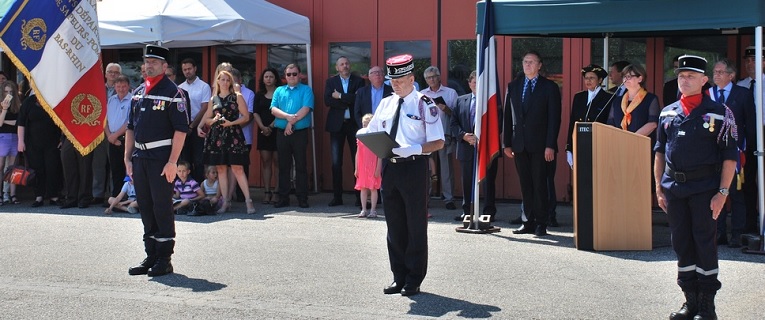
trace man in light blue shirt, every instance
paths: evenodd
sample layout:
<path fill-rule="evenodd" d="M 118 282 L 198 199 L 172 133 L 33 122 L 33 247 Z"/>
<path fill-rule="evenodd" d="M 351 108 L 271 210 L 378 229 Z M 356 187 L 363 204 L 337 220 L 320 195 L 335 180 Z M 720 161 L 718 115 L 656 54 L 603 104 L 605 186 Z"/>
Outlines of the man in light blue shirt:
<path fill-rule="evenodd" d="M 280 201 L 273 206 L 277 208 L 289 206 L 290 175 L 292 171 L 293 159 L 295 164 L 295 186 L 299 207 L 304 208 L 309 207 L 308 200 L 308 184 L 306 152 L 309 133 L 307 129 L 311 126 L 311 118 L 314 107 L 314 96 L 310 87 L 300 83 L 301 70 L 297 64 L 288 64 L 284 73 L 287 80 L 287 84 L 276 89 L 273 95 L 270 111 L 276 118 L 274 125 L 277 129 L 277 151 L 279 155 L 279 189 Z"/>

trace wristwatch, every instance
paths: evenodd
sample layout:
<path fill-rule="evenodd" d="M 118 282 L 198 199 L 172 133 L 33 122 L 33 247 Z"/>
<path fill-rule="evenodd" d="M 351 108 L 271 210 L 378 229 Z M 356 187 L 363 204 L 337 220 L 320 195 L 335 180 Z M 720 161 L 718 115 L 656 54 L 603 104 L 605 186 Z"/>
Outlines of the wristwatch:
<path fill-rule="evenodd" d="M 729 194 L 729 189 L 727 188 L 721 188 L 717 191 L 721 194 L 725 196 L 728 196 Z"/>

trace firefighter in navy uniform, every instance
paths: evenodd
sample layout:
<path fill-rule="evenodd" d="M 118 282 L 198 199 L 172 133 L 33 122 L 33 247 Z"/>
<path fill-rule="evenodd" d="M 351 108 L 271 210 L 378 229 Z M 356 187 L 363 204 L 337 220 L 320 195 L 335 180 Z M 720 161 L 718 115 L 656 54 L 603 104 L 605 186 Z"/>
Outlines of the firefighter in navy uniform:
<path fill-rule="evenodd" d="M 388 228 L 387 243 L 391 270 L 394 276 L 393 283 L 382 291 L 386 294 L 401 293 L 402 297 L 418 294 L 427 270 L 427 192 L 429 183 L 428 166 L 428 155 L 442 148 L 444 144 L 444 133 L 436 104 L 429 98 L 414 89 L 413 59 L 411 55 L 405 54 L 389 58 L 386 62 L 388 72 L 386 78 L 390 79 L 394 94 L 381 101 L 368 127 L 369 132 L 387 131 L 401 147 L 393 149 L 394 157 L 385 160 L 382 175 L 382 191 L 386 223 Z"/>
<path fill-rule="evenodd" d="M 716 240 L 716 220 L 726 200 L 734 173 L 738 154 L 736 144 L 737 130 L 732 112 L 727 107 L 714 101 L 702 92 L 702 87 L 709 80 L 704 74 L 706 67 L 706 59 L 697 56 L 685 55 L 679 58 L 679 67 L 675 71 L 678 76 L 678 83 L 682 99 L 664 108 L 660 115 L 657 136 L 654 175 L 657 182 L 656 193 L 659 205 L 668 215 L 671 231 L 673 248 L 678 258 L 678 273 L 677 282 L 685 295 L 686 301 L 680 310 L 671 314 L 669 319 L 717 319 L 714 304 L 714 298 L 721 285 L 718 279 L 718 262 Z"/>
<path fill-rule="evenodd" d="M 174 215 L 172 207 L 173 182 L 176 177 L 177 163 L 189 126 L 186 99 L 183 92 L 165 74 L 169 50 L 160 46 L 147 45 L 144 52 L 144 63 L 147 76 L 144 82 L 134 92 L 125 138 L 125 157 L 126 171 L 133 179 L 144 229 L 143 239 L 147 256 L 141 263 L 128 269 L 130 275 L 148 274 L 150 276 L 159 276 L 174 272 L 169 259 L 173 252 L 175 234 Z"/>

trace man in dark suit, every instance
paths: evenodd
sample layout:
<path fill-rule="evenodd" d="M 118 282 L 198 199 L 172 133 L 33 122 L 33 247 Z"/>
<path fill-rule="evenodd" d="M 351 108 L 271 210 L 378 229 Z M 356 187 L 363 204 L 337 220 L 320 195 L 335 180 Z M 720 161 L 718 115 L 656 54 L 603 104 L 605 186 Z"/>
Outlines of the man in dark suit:
<path fill-rule="evenodd" d="M 722 58 L 714 64 L 713 86 L 707 91 L 712 100 L 725 104 L 732 111 L 736 121 L 738 136 L 737 144 L 740 152 L 745 152 L 747 141 L 752 141 L 756 139 L 755 121 L 756 117 L 753 97 L 749 89 L 737 85 L 732 82 L 736 77 L 735 65 L 730 59 Z M 744 190 L 738 186 L 740 180 L 747 181 L 741 177 L 744 172 L 738 169 L 729 188 L 730 208 L 724 207 L 717 221 L 717 245 L 729 244 L 732 248 L 740 248 L 740 236 L 744 232 L 746 220 L 746 206 Z M 727 216 L 730 211 L 731 218 L 731 240 L 728 244 L 727 231 Z M 741 167 L 740 160 L 737 167 Z"/>
<path fill-rule="evenodd" d="M 333 190 L 334 196 L 328 206 L 337 206 L 343 204 L 342 195 L 343 189 L 342 166 L 343 162 L 344 142 L 347 141 L 351 152 L 351 159 L 355 159 L 356 149 L 355 135 L 358 130 L 358 126 L 353 118 L 356 91 L 363 86 L 364 80 L 350 72 L 350 61 L 344 56 L 337 58 L 336 65 L 337 75 L 330 78 L 326 81 L 324 93 L 324 102 L 330 109 L 327 115 L 325 130 L 330 133 L 331 152 L 332 160 Z"/>
<path fill-rule="evenodd" d="M 374 66 L 369 69 L 368 77 L 370 84 L 361 88 L 356 91 L 356 99 L 354 105 L 354 117 L 357 125 L 360 129 L 362 125 L 361 119 L 365 114 L 374 113 L 382 98 L 392 95 L 393 90 L 391 86 L 384 84 L 383 70 L 378 66 Z"/>
<path fill-rule="evenodd" d="M 663 107 L 671 104 L 678 100 L 680 94 L 678 88 L 677 77 L 676 77 L 664 83 L 662 100 L 663 102 Z M 678 60 L 681 55 L 676 55 L 673 59 L 673 67 L 675 71 L 679 66 Z"/>
<path fill-rule="evenodd" d="M 462 173 L 463 199 L 462 208 L 464 212 L 460 215 L 455 217 L 455 220 L 460 221 L 464 220 L 465 215 L 469 215 L 473 200 L 473 189 L 475 177 L 475 146 L 477 139 L 474 133 L 474 123 L 476 111 L 476 71 L 473 71 L 468 78 L 468 83 L 471 93 L 460 96 L 456 101 L 450 123 L 450 128 L 453 136 L 457 139 L 456 148 L 456 157 L 460 161 Z M 491 221 L 494 221 L 494 217 L 496 213 L 495 200 L 495 182 L 497 171 L 497 163 L 499 157 L 495 157 L 488 168 L 486 177 L 484 181 L 485 197 L 486 201 L 484 206 L 483 213 L 491 216 Z"/>
<path fill-rule="evenodd" d="M 622 85 L 624 81 L 623 82 L 622 75 L 622 70 L 627 66 L 631 64 L 627 61 L 621 60 L 623 61 L 617 61 L 611 64 L 609 68 L 608 76 L 609 80 L 612 85 L 607 90 L 612 93 L 616 93 L 616 96 L 622 96 L 626 90 Z"/>
<path fill-rule="evenodd" d="M 504 117 L 504 153 L 510 158 L 514 158 L 520 182 L 526 219 L 521 227 L 512 233 L 519 234 L 534 234 L 538 236 L 547 235 L 548 207 L 547 167 L 549 162 L 555 161 L 557 149 L 557 138 L 559 133 L 561 120 L 561 95 L 557 84 L 539 74 L 543 64 L 541 56 L 537 52 L 531 51 L 524 55 L 522 63 L 525 76 L 508 84 Z"/>

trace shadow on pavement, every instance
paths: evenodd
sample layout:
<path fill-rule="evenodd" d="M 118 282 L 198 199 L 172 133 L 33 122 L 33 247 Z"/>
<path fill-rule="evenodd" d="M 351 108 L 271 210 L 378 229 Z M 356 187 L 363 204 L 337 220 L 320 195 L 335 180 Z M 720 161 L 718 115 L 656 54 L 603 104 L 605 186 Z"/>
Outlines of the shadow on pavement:
<path fill-rule="evenodd" d="M 157 282 L 171 287 L 188 288 L 195 292 L 205 292 L 218 291 L 228 286 L 224 284 L 213 282 L 203 279 L 189 278 L 183 274 L 173 273 L 163 276 L 150 278 L 150 281 Z"/>
<path fill-rule="evenodd" d="M 425 292 L 423 292 L 417 295 L 408 297 L 414 302 L 411 305 L 408 314 L 415 315 L 433 317 L 440 317 L 444 316 L 448 313 L 456 311 L 458 312 L 457 316 L 467 318 L 488 318 L 492 317 L 492 312 L 500 312 L 502 309 L 496 306 L 477 304 L 462 300 L 454 299 Z"/>

